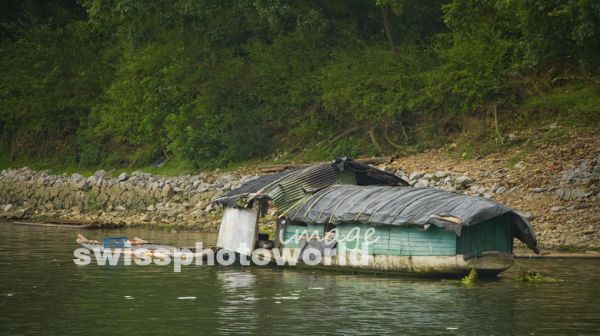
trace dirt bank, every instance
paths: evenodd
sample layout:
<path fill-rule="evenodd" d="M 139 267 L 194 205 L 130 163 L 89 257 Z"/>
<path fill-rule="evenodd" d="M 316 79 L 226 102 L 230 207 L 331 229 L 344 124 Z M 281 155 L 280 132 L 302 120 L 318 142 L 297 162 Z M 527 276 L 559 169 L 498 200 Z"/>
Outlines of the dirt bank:
<path fill-rule="evenodd" d="M 540 244 L 543 248 L 560 249 L 564 248 L 587 249 L 600 249 L 600 136 L 573 137 L 568 143 L 551 145 L 541 144 L 527 150 L 515 149 L 506 152 L 472 160 L 460 159 L 462 153 L 456 153 L 453 145 L 404 158 L 381 167 L 389 171 L 411 172 L 404 175 L 419 174 L 429 174 L 424 176 L 431 179 L 418 178 L 411 183 L 424 186 L 428 185 L 450 190 L 456 189 L 456 184 L 443 182 L 445 178 L 436 178 L 436 174 L 447 172 L 451 176 L 459 176 L 464 182 L 465 176 L 469 178 L 459 192 L 488 197 L 517 209 L 529 219 L 537 233 Z M 519 162 L 513 163 L 515 157 L 521 158 Z"/>

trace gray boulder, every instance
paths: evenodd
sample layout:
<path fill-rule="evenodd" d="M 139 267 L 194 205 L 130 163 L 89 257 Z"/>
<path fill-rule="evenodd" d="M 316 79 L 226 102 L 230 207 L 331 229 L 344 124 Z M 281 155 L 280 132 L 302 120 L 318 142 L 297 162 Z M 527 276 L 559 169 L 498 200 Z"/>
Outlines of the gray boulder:
<path fill-rule="evenodd" d="M 117 179 L 120 183 L 121 182 L 125 181 L 129 179 L 129 174 L 125 172 L 124 172 L 120 174 Z"/>
<path fill-rule="evenodd" d="M 449 174 L 448 172 L 444 171 L 439 171 L 435 173 L 434 176 L 439 179 L 442 179 L 448 176 Z"/>
<path fill-rule="evenodd" d="M 495 192 L 495 193 L 500 194 L 506 193 L 507 192 L 507 188 L 503 186 L 502 186 L 498 188 L 497 188 Z"/>
<path fill-rule="evenodd" d="M 418 172 L 413 172 L 409 175 L 409 179 L 412 180 L 417 180 L 424 176 L 424 173 Z"/>
<path fill-rule="evenodd" d="M 455 184 L 465 187 L 471 184 L 473 181 L 471 178 L 465 175 L 461 175 L 455 179 Z"/>
<path fill-rule="evenodd" d="M 425 188 L 429 187 L 429 181 L 425 179 L 419 179 L 414 185 L 414 187 L 419 188 Z"/>

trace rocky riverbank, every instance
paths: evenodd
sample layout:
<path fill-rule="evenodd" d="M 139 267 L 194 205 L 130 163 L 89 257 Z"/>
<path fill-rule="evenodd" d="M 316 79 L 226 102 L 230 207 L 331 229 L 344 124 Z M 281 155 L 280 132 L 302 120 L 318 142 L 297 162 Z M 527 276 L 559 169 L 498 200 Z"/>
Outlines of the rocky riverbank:
<path fill-rule="evenodd" d="M 251 179 L 253 175 L 228 174 L 203 174 L 182 176 L 173 178 L 155 176 L 147 173 L 135 172 L 130 175 L 126 173 L 113 177 L 103 170 L 97 171 L 93 176 L 85 177 L 79 174 L 65 175 L 53 175 L 48 171 L 34 171 L 26 167 L 19 169 L 8 169 L 0 172 L 0 218 L 11 219 L 34 219 L 39 220 L 55 218 L 95 221 L 108 225 L 147 225 L 157 227 L 176 229 L 215 230 L 219 220 L 218 210 L 211 205 L 211 199 L 217 197 Z"/>
<path fill-rule="evenodd" d="M 575 136 L 566 144 L 550 144 L 538 143 L 532 148 L 516 148 L 482 158 L 466 160 L 460 158 L 462 153 L 456 152 L 455 145 L 451 144 L 443 148 L 429 151 L 408 157 L 380 167 L 409 178 L 414 186 L 428 186 L 490 198 L 517 209 L 528 219 L 534 228 L 542 248 L 560 250 L 600 250 L 600 136 Z"/>
<path fill-rule="evenodd" d="M 600 137 L 573 138 L 570 143 L 562 145 L 540 145 L 526 153 L 516 149 L 512 151 L 472 160 L 460 159 L 452 146 L 405 157 L 378 167 L 402 177 L 416 187 L 431 187 L 494 199 L 518 210 L 532 223 L 542 248 L 553 249 L 600 250 Z M 0 171 L 0 219 L 42 219 L 53 218 L 91 220 L 111 225 L 145 225 L 172 230 L 216 230 L 220 219 L 220 209 L 212 207 L 210 200 L 233 189 L 257 176 L 256 174 L 228 173 L 203 173 L 172 178 L 137 172 L 131 174 L 123 173 L 114 177 L 102 170 L 87 178 L 79 174 L 65 175 L 53 175 L 49 172 L 20 168 Z M 508 159 L 516 156 L 522 160 L 510 164 Z"/>

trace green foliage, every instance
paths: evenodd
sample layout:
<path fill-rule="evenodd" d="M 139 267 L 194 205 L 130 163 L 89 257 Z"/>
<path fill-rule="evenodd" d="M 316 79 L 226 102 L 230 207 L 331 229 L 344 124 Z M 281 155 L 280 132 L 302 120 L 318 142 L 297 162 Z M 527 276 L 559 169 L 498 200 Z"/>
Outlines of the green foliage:
<path fill-rule="evenodd" d="M 477 272 L 473 267 L 469 273 L 469 274 L 461 279 L 461 283 L 467 285 L 473 285 L 475 284 L 479 281 L 479 277 Z"/>
<path fill-rule="evenodd" d="M 522 39 L 527 47 L 531 61 L 535 64 L 546 64 L 554 62 L 575 64 L 580 63 L 591 67 L 597 70 L 599 58 L 600 38 L 600 3 L 593 0 L 527 0 L 520 2 L 519 16 L 521 24 Z"/>
<path fill-rule="evenodd" d="M 507 168 L 511 168 L 516 164 L 522 161 L 523 161 L 523 156 L 520 154 L 516 154 L 512 156 L 506 161 Z"/>
<path fill-rule="evenodd" d="M 587 128 L 593 128 L 600 124 L 600 91 L 597 86 L 573 85 L 567 85 L 550 91 L 546 94 L 535 97 L 529 100 L 523 107 L 524 113 L 535 116 L 535 115 L 554 118 L 558 122 L 565 125 Z"/>
<path fill-rule="evenodd" d="M 264 158 L 284 149 L 290 158 L 327 160 L 333 156 L 377 155 L 381 151 L 394 152 L 406 144 L 421 149 L 439 146 L 448 134 L 458 133 L 470 127 L 464 120 L 489 118 L 492 106 L 503 119 L 526 120 L 543 114 L 569 126 L 594 128 L 600 123 L 598 81 L 600 46 L 600 6 L 592 0 L 547 1 L 463 0 L 359 0 L 307 1 L 259 0 L 196 1 L 182 0 L 68 0 L 35 4 L 32 10 L 19 1 L 4 2 L 0 54 L 0 147 L 2 164 L 34 161 L 60 163 L 68 167 L 148 167 L 159 170 L 168 159 L 182 169 L 223 167 Z M 388 13 L 398 55 L 391 54 L 382 19 L 382 6 Z M 469 156 L 496 150 L 497 146 L 478 146 Z M 368 135 L 374 129 L 377 145 Z M 483 142 L 491 140 L 489 136 L 474 139 Z"/>
<path fill-rule="evenodd" d="M 556 282 L 563 281 L 558 279 L 543 276 L 543 275 L 538 272 L 529 270 L 521 269 L 515 278 L 516 280 L 526 282 L 532 283 L 549 282 Z"/>
<path fill-rule="evenodd" d="M 353 125 L 357 123 L 372 123 L 379 121 L 392 121 L 403 117 L 410 116 L 415 107 L 415 99 L 418 95 L 419 84 L 419 78 L 413 75 L 419 68 L 417 52 L 407 48 L 399 62 L 394 59 L 387 48 L 370 46 L 349 54 L 344 52 L 334 56 L 333 62 L 322 70 L 319 81 L 321 85 L 323 110 L 330 114 L 331 126 L 338 128 Z"/>
<path fill-rule="evenodd" d="M 511 25 L 513 20 L 505 8 L 494 1 L 485 1 L 477 2 L 458 0 L 444 6 L 444 18 L 451 31 L 438 35 L 434 49 L 434 55 L 440 63 L 426 75 L 428 88 L 426 98 L 431 102 L 432 108 L 443 111 L 444 114 L 461 113 L 469 113 L 475 110 L 483 110 L 490 102 L 500 105 L 513 103 L 515 99 L 511 90 L 514 85 L 510 80 L 511 69 L 518 63 L 518 41 L 512 38 L 514 29 Z"/>
<path fill-rule="evenodd" d="M 311 161 L 324 161 L 331 160 L 331 158 L 346 157 L 359 157 L 360 155 L 373 156 L 377 154 L 376 150 L 364 138 L 366 136 L 352 136 L 344 137 L 335 142 L 323 142 L 319 143 L 302 153 L 302 157 L 306 160 Z"/>
<path fill-rule="evenodd" d="M 0 57 L 0 68 L 5 79 L 0 85 L 0 138 L 11 143 L 10 153 L 13 159 L 18 156 L 32 158 L 37 154 L 44 156 L 63 155 L 72 158 L 73 150 L 65 146 L 64 139 L 72 139 L 85 121 L 90 109 L 98 100 L 98 93 L 106 85 L 107 69 L 98 64 L 103 61 L 97 54 L 100 47 L 95 41 L 99 37 L 90 30 L 87 22 L 75 21 L 63 27 L 55 27 L 51 25 L 41 25 L 24 32 L 18 40 L 3 41 Z"/>

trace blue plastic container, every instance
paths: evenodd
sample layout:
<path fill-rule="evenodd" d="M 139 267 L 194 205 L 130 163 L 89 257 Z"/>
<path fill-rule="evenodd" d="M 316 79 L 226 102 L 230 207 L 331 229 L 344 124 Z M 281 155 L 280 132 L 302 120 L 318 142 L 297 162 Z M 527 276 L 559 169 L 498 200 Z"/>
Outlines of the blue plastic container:
<path fill-rule="evenodd" d="M 106 248 L 124 248 L 129 247 L 127 243 L 128 239 L 127 237 L 108 237 L 103 239 L 103 247 Z"/>

